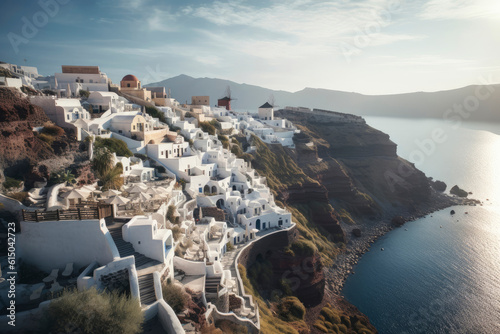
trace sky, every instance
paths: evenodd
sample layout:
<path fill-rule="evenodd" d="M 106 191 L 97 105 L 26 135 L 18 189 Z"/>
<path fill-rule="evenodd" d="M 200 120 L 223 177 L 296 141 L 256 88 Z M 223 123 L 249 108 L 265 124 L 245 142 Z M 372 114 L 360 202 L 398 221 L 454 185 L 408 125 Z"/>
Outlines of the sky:
<path fill-rule="evenodd" d="M 351 0 L 321 1 L 299 0 L 206 1 L 108 0 L 95 1 L 63 0 L 2 0 L 0 15 L 0 60 L 21 65 L 36 66 L 41 74 L 50 75 L 61 71 L 61 65 L 97 65 L 117 84 L 125 74 L 134 74 L 145 84 L 159 81 L 182 74 L 198 77 L 221 78 L 268 88 L 295 92 L 307 87 L 322 88 L 371 94 L 390 94 L 419 91 L 439 91 L 475 84 L 500 82 L 500 0 Z"/>

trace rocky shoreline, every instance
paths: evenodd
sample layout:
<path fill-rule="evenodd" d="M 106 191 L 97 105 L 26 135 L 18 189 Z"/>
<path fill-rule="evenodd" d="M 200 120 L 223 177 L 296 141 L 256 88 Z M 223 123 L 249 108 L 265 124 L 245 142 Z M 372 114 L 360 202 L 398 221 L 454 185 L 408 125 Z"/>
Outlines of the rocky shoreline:
<path fill-rule="evenodd" d="M 434 212 L 442 210 L 455 205 L 481 205 L 480 201 L 472 199 L 452 197 L 442 193 L 433 192 L 431 197 L 430 203 L 423 204 L 416 208 L 415 212 L 411 213 L 402 213 L 395 210 L 389 210 L 382 219 L 376 223 L 372 220 L 366 219 L 360 222 L 356 226 L 344 223 L 340 223 L 347 236 L 346 250 L 337 256 L 336 260 L 332 266 L 325 269 L 325 274 L 326 282 L 325 289 L 336 295 L 342 295 L 343 286 L 346 280 L 353 271 L 362 255 L 369 251 L 371 246 L 377 239 L 393 229 L 398 227 L 391 220 L 396 216 L 402 216 L 405 222 L 413 221 L 426 216 Z M 353 228 L 359 228 L 363 231 L 360 237 L 353 236 L 351 232 Z"/>

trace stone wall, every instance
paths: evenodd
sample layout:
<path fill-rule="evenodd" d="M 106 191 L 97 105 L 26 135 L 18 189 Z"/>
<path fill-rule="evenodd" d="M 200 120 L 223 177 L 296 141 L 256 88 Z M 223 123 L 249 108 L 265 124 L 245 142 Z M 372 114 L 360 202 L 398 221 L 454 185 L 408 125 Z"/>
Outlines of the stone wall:
<path fill-rule="evenodd" d="M 202 207 L 201 209 L 200 207 L 201 213 L 201 217 L 211 217 L 215 218 L 216 221 L 225 221 L 224 212 L 224 211 L 216 207 Z"/>
<path fill-rule="evenodd" d="M 254 263 L 258 255 L 265 256 L 267 252 L 272 251 L 280 250 L 287 246 L 294 241 L 298 239 L 299 233 L 295 225 L 294 227 L 288 230 L 279 231 L 255 241 L 248 246 L 242 250 L 239 256 L 238 263 L 243 265 L 246 269 L 247 268 Z"/>

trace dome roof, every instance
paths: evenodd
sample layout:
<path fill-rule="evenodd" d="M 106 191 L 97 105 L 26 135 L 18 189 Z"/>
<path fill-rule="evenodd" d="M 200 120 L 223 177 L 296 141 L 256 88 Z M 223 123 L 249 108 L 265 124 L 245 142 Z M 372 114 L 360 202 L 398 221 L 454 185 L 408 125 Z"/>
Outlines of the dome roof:
<path fill-rule="evenodd" d="M 124 76 L 122 80 L 123 81 L 134 81 L 138 82 L 140 80 L 137 77 L 131 74 Z"/>

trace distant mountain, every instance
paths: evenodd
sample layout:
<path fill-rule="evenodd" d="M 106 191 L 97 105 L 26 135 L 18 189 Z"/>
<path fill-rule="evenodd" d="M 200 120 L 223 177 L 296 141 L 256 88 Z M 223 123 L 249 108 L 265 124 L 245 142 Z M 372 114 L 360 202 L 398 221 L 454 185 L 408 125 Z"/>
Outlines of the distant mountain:
<path fill-rule="evenodd" d="M 217 99 L 223 97 L 227 86 L 230 86 L 234 100 L 232 104 L 233 109 L 255 111 L 273 95 L 276 104 L 282 108 L 286 106 L 299 106 L 331 110 L 365 116 L 377 116 L 423 118 L 444 118 L 452 120 L 460 119 L 473 121 L 500 122 L 500 84 L 481 86 L 474 85 L 452 90 L 427 93 L 422 92 L 388 95 L 365 95 L 357 93 L 337 91 L 333 90 L 306 88 L 295 93 L 279 90 L 273 90 L 253 85 L 241 84 L 227 80 L 207 78 L 194 78 L 183 74 L 148 86 L 163 86 L 171 89 L 172 96 L 182 103 L 190 102 L 193 95 L 209 95 L 211 105 L 217 105 Z"/>

